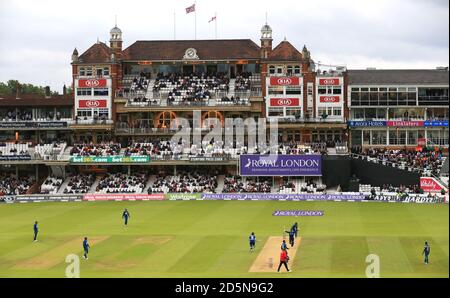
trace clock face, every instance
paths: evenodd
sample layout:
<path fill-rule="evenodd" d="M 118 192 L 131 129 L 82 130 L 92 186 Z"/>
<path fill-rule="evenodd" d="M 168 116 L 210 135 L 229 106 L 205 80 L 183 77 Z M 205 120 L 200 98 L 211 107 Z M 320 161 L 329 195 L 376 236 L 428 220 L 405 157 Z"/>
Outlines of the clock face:
<path fill-rule="evenodd" d="M 184 58 L 187 59 L 198 59 L 196 51 L 194 48 L 188 48 L 185 53 L 185 54 Z"/>

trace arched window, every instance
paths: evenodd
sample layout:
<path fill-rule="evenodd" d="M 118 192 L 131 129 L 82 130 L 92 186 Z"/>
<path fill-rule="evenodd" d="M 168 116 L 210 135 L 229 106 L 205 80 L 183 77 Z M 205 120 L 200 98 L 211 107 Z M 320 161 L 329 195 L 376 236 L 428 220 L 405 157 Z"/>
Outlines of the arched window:
<path fill-rule="evenodd" d="M 157 117 L 155 119 L 154 124 L 156 128 L 169 128 L 173 129 L 176 128 L 177 124 L 176 123 L 176 115 L 174 112 L 168 111 L 164 111 L 157 115 Z"/>
<path fill-rule="evenodd" d="M 222 128 L 224 125 L 224 118 L 221 112 L 217 111 L 207 111 L 209 112 L 205 112 L 202 116 L 202 128 L 211 128 L 217 125 L 221 125 Z"/>

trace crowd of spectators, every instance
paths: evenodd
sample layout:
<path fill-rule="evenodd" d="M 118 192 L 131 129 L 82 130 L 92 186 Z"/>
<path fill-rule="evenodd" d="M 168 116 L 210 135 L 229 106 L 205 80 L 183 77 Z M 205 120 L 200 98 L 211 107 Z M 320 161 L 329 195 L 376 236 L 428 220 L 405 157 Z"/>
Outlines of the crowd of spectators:
<path fill-rule="evenodd" d="M 22 143 L 17 141 L 15 142 L 0 142 L 0 156 L 30 156 L 29 148 L 29 144 L 27 143 Z"/>
<path fill-rule="evenodd" d="M 29 189 L 35 181 L 35 179 L 31 177 L 27 176 L 19 177 L 19 178 L 14 175 L 0 175 L 0 196 L 5 195 L 21 195 L 26 194 Z"/>
<path fill-rule="evenodd" d="M 140 96 L 138 96 L 134 97 L 131 101 L 131 105 L 143 105 L 141 104 L 148 105 L 155 105 L 159 103 L 159 101 L 155 99 L 149 99 L 144 95 Z"/>
<path fill-rule="evenodd" d="M 399 185 L 401 186 L 396 187 L 390 184 L 384 184 L 380 189 L 380 191 L 384 193 L 387 192 L 406 193 L 413 193 L 418 194 L 423 193 L 423 191 L 420 187 L 420 185 L 412 185 L 408 186 L 404 185 Z"/>
<path fill-rule="evenodd" d="M 156 78 L 153 88 L 153 92 L 167 94 L 167 105 L 202 103 L 209 100 L 213 94 L 220 92 L 228 93 L 229 89 L 229 79 L 227 75 L 223 73 L 211 74 L 194 74 L 186 75 L 171 73 L 165 75 L 161 73 L 159 73 Z"/>
<path fill-rule="evenodd" d="M 177 153 L 181 153 L 181 151 L 176 149 L 181 145 L 170 140 L 155 139 L 151 141 L 143 142 L 139 142 L 131 144 L 124 150 L 124 156 L 138 156 L 147 155 L 153 158 L 158 159 L 173 159 Z"/>
<path fill-rule="evenodd" d="M 126 156 L 135 156 L 148 155 L 153 159 L 170 160 L 174 160 L 198 157 L 214 157 L 226 159 L 236 159 L 243 154 L 289 154 L 293 155 L 297 154 L 301 155 L 306 154 L 325 154 L 327 150 L 323 151 L 320 147 L 314 147 L 301 145 L 297 142 L 288 142 L 279 144 L 271 151 L 269 146 L 262 146 L 247 147 L 246 144 L 242 144 L 237 141 L 226 143 L 221 140 L 202 141 L 201 146 L 189 143 L 181 138 L 177 141 L 174 139 L 166 139 L 144 140 L 135 143 L 131 142 L 124 150 L 123 154 Z"/>
<path fill-rule="evenodd" d="M 201 174 L 196 172 L 192 173 L 183 172 L 174 176 L 158 175 L 156 180 L 148 190 L 148 193 L 215 193 L 218 186 L 218 173 L 212 174 Z"/>
<path fill-rule="evenodd" d="M 55 177 L 51 175 L 52 176 L 47 177 L 46 179 L 41 186 L 40 193 L 43 194 L 56 194 L 61 186 L 63 182 L 63 179 L 58 177 Z"/>
<path fill-rule="evenodd" d="M 121 173 L 106 174 L 99 182 L 96 188 L 96 193 L 142 193 L 146 186 L 148 178 L 148 175 L 145 173 L 140 173 L 133 175 L 129 175 Z"/>
<path fill-rule="evenodd" d="M 107 143 L 93 144 L 92 143 L 86 144 L 76 144 L 72 147 L 70 151 L 70 155 L 75 156 L 109 156 L 120 155 L 121 145 L 116 143 L 111 142 Z"/>
<path fill-rule="evenodd" d="M 249 77 L 251 76 L 251 73 L 243 73 L 238 75 L 237 74 L 235 81 L 235 91 L 246 91 L 250 90 L 251 86 L 251 81 Z"/>
<path fill-rule="evenodd" d="M 393 150 L 382 148 L 372 148 L 363 150 L 360 146 L 352 148 L 352 153 L 362 156 L 367 157 L 370 161 L 374 161 L 380 163 L 391 163 L 396 165 L 405 169 L 409 168 L 412 172 L 417 170 L 426 174 L 438 175 L 445 159 L 442 150 L 429 150 L 424 147 L 421 151 L 417 150 L 409 150 L 403 149 Z"/>
<path fill-rule="evenodd" d="M 280 193 L 321 193 L 326 191 L 326 186 L 322 183 L 320 178 L 309 177 L 303 180 L 299 179 L 291 179 L 284 178 L 281 186 L 280 187 Z"/>
<path fill-rule="evenodd" d="M 147 89 L 148 87 L 148 81 L 145 75 L 146 74 L 141 73 L 139 77 L 134 77 L 130 87 L 130 91 L 143 91 Z"/>
<path fill-rule="evenodd" d="M 44 156 L 51 156 L 54 154 L 59 155 L 63 155 L 64 151 L 67 146 L 67 142 L 60 140 L 58 141 L 51 141 L 53 142 L 48 141 L 47 143 L 43 142 L 40 143 L 35 146 L 35 154 L 37 158 L 44 158 Z"/>
<path fill-rule="evenodd" d="M 251 178 L 247 177 L 244 179 L 240 176 L 234 175 L 230 175 L 225 177 L 224 182 L 224 187 L 222 192 L 225 193 L 270 193 L 272 188 L 272 183 L 271 179 L 264 177 L 255 178 Z"/>
<path fill-rule="evenodd" d="M 9 110 L 4 114 L 0 117 L 0 120 L 3 121 L 29 121 L 33 120 L 33 118 L 31 110 L 20 110 L 12 109 L 10 110 Z"/>
<path fill-rule="evenodd" d="M 75 194 L 88 193 L 95 181 L 95 175 L 91 174 L 77 174 L 72 176 L 71 176 L 67 185 L 63 192 L 65 193 L 63 194 Z"/>
<path fill-rule="evenodd" d="M 240 96 L 236 96 L 232 95 L 230 97 L 226 96 L 224 96 L 217 100 L 218 102 L 218 104 L 225 105 L 244 105 L 249 103 L 249 102 L 247 98 L 241 98 Z"/>

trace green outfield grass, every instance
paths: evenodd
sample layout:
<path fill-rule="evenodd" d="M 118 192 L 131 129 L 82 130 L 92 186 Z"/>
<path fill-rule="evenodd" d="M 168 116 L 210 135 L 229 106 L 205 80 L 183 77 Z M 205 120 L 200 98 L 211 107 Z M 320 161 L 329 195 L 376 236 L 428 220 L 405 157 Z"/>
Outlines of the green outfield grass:
<path fill-rule="evenodd" d="M 65 258 L 68 253 L 82 254 L 82 240 L 85 235 L 92 239 L 89 261 L 81 260 L 81 277 L 365 277 L 366 256 L 372 253 L 381 256 L 381 277 L 449 277 L 449 205 L 385 203 L 373 202 L 273 202 L 251 201 L 151 201 L 147 202 L 85 202 L 73 203 L 61 202 L 0 205 L 0 277 L 65 277 Z M 281 236 L 283 227 L 287 228 L 295 221 L 299 222 L 302 241 L 293 264 L 294 272 L 281 274 L 271 273 L 249 273 L 248 271 L 268 236 Z M 325 215 L 321 217 L 273 217 L 272 212 L 278 209 L 325 210 Z M 423 265 L 421 253 L 425 239 L 431 243 L 430 265 Z M 248 247 L 248 236 L 254 230 L 258 240 L 256 253 L 250 253 Z M 124 207 L 132 213 L 129 226 L 124 228 L 121 216 Z M 38 243 L 32 242 L 34 220 L 39 220 L 40 231 Z"/>

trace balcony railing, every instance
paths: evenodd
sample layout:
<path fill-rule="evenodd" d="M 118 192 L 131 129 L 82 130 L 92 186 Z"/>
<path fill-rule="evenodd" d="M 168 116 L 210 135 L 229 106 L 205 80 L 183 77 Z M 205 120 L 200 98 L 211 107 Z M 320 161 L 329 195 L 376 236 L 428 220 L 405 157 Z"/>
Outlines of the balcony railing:
<path fill-rule="evenodd" d="M 429 118 L 421 117 L 407 117 L 387 118 L 356 118 L 354 117 L 349 120 L 354 121 L 447 121 L 450 119 L 447 117 L 433 117 Z"/>
<path fill-rule="evenodd" d="M 91 75 L 75 75 L 74 77 L 77 79 L 108 79 L 112 77 L 109 75 L 101 75 L 93 74 Z"/>
<path fill-rule="evenodd" d="M 427 145 L 436 146 L 449 146 L 449 139 L 447 138 L 428 138 L 427 143 Z"/>
<path fill-rule="evenodd" d="M 116 125 L 115 132 L 118 134 L 172 134 L 180 132 L 181 128 L 150 128 L 146 127 L 138 128 L 131 128 L 127 126 L 127 124 L 120 123 Z M 190 134 L 194 132 L 202 133 L 206 133 L 210 132 L 214 129 L 206 126 L 201 128 L 186 128 L 183 130 L 186 134 Z M 226 128 L 215 128 L 214 131 L 222 134 L 225 132 L 230 132 L 232 131 L 235 135 L 241 133 L 238 131 Z"/>
<path fill-rule="evenodd" d="M 419 106 L 430 105 L 448 105 L 449 101 L 448 95 L 444 96 L 423 96 L 419 95 L 418 98 L 418 100 Z"/>
<path fill-rule="evenodd" d="M 325 119 L 321 117 L 310 118 L 300 117 L 302 118 L 288 117 L 275 117 L 277 118 L 272 117 L 268 117 L 267 120 L 269 123 L 278 121 L 280 123 L 345 123 L 347 119 L 341 118 L 325 118 Z"/>
<path fill-rule="evenodd" d="M 228 106 L 250 106 L 250 102 L 247 99 L 230 101 L 224 101 L 213 99 L 206 100 L 202 101 L 176 101 L 168 102 L 165 100 L 154 100 L 150 99 L 147 101 L 143 102 L 131 100 L 128 100 L 127 107 L 209 107 L 215 107 L 219 106 L 223 107 Z"/>
<path fill-rule="evenodd" d="M 389 145 L 405 145 L 407 144 L 406 141 L 408 139 L 404 138 L 389 138 Z"/>
<path fill-rule="evenodd" d="M 114 123 L 114 121 L 110 119 L 77 119 L 69 121 L 69 124 L 74 125 L 110 125 Z"/>

